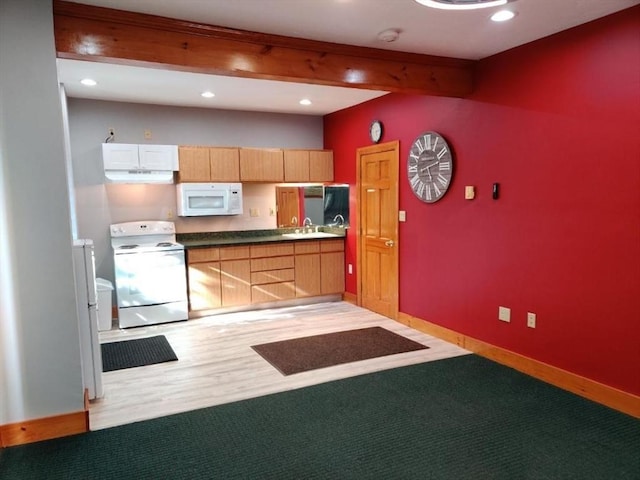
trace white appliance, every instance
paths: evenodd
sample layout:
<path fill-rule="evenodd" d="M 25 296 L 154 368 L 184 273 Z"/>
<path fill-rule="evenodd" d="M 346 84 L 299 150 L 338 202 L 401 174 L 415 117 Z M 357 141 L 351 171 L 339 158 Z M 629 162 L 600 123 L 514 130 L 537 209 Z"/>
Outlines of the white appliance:
<path fill-rule="evenodd" d="M 111 183 L 150 183 L 169 184 L 173 183 L 173 172 L 179 169 L 178 150 L 177 145 L 144 145 L 132 144 L 102 143 L 103 160 L 106 179 Z"/>
<path fill-rule="evenodd" d="M 179 216 L 202 216 L 225 215 L 238 215 L 243 213 L 242 190 L 242 183 L 181 183 L 177 185 L 177 210 Z"/>
<path fill-rule="evenodd" d="M 99 341 L 96 284 L 93 240 L 73 240 L 73 258 L 80 340 L 83 382 L 84 388 L 87 389 L 89 399 L 99 398 L 103 396 L 102 373 L 103 369 L 101 349 Z"/>
<path fill-rule="evenodd" d="M 188 318 L 187 286 L 184 247 L 176 242 L 174 223 L 165 221 L 138 221 L 110 225 L 111 241 L 114 253 L 115 277 L 119 327 L 126 328 L 184 320 Z"/>

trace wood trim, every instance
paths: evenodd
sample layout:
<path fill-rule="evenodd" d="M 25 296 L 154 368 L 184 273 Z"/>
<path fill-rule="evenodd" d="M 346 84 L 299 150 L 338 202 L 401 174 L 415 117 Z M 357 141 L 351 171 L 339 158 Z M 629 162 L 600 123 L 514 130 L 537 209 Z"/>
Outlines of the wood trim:
<path fill-rule="evenodd" d="M 460 333 L 401 312 L 398 317 L 399 322 L 424 333 L 437 337 L 484 357 L 580 396 L 604 405 L 637 418 L 640 418 L 640 397 L 617 389 L 559 368 L 476 339 Z"/>
<path fill-rule="evenodd" d="M 344 292 L 343 295 L 343 301 L 356 305 L 357 305 L 357 295 L 350 292 Z"/>
<path fill-rule="evenodd" d="M 251 78 L 276 80 L 429 95 L 464 97 L 472 92 L 475 61 L 360 47 L 252 32 L 70 2 L 53 0 L 55 44 L 58 57 L 65 58 Z"/>
<path fill-rule="evenodd" d="M 59 415 L 9 424 L 0 426 L 0 438 L 2 442 L 1 447 L 8 447 L 45 440 L 87 432 L 89 431 L 89 421 L 88 410 L 83 411 Z"/>

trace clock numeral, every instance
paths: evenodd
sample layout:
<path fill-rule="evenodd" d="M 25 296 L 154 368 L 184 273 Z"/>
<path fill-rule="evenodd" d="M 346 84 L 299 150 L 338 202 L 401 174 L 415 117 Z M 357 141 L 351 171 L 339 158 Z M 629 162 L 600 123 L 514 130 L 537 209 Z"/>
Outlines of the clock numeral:
<path fill-rule="evenodd" d="M 447 186 L 448 182 L 448 181 L 445 177 L 440 174 L 438 174 L 437 179 L 442 186 L 445 187 Z"/>
<path fill-rule="evenodd" d="M 417 187 L 416 192 L 418 196 L 423 197 L 423 194 L 425 190 L 425 185 L 424 183 L 420 183 Z M 428 186 L 427 188 L 427 193 L 428 191 Z"/>
<path fill-rule="evenodd" d="M 419 154 L 422 154 L 425 150 L 422 145 L 420 141 L 420 139 L 419 139 L 413 144 L 417 147 Z"/>
<path fill-rule="evenodd" d="M 447 148 L 445 147 L 444 146 L 437 155 L 437 158 L 440 159 L 447 153 Z"/>
<path fill-rule="evenodd" d="M 419 160 L 419 156 L 415 154 L 412 152 L 410 152 L 410 157 L 416 160 L 417 161 Z"/>
<path fill-rule="evenodd" d="M 450 162 L 443 162 L 439 163 L 439 170 L 442 171 L 450 171 L 451 167 L 451 166 Z"/>
<path fill-rule="evenodd" d="M 435 151 L 437 143 L 438 143 L 439 137 L 436 137 L 436 138 L 432 147 L 431 150 Z"/>
<path fill-rule="evenodd" d="M 419 182 L 420 184 L 421 182 L 419 175 L 416 174 L 415 176 L 411 178 L 411 184 L 414 189 L 415 189 Z"/>
<path fill-rule="evenodd" d="M 426 150 L 431 150 L 431 134 L 426 134 L 428 135 L 424 135 L 425 147 Z"/>
<path fill-rule="evenodd" d="M 410 164 L 408 168 L 408 172 L 411 174 L 412 173 L 416 174 L 418 170 L 418 166 L 417 163 L 412 165 Z"/>
<path fill-rule="evenodd" d="M 426 200 L 432 200 L 431 192 L 430 187 L 431 186 L 427 185 L 426 192 Z"/>
<path fill-rule="evenodd" d="M 436 184 L 433 184 L 434 191 L 436 195 L 436 196 L 440 196 L 442 193 L 439 188 L 438 188 Z"/>

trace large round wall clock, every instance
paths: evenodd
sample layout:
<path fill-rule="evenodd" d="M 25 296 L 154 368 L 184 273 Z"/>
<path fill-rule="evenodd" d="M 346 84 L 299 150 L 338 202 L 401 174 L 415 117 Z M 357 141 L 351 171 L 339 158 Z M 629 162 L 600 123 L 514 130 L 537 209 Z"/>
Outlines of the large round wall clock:
<path fill-rule="evenodd" d="M 419 199 L 426 203 L 433 203 L 441 199 L 449 189 L 452 178 L 454 163 L 453 156 L 449 146 L 441 135 L 432 131 L 428 131 L 418 136 L 412 144 L 407 160 L 407 175 L 412 190 Z"/>

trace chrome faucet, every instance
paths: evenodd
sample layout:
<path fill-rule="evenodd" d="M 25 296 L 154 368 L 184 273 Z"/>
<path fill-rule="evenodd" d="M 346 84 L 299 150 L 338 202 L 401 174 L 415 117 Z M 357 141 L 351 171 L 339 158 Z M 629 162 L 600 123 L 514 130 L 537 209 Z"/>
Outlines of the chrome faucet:
<path fill-rule="evenodd" d="M 333 223 L 337 223 L 339 219 L 340 221 L 340 226 L 344 226 L 345 221 L 343 216 L 340 214 L 339 214 L 335 216 L 333 220 Z"/>
<path fill-rule="evenodd" d="M 298 220 L 296 216 L 294 216 L 296 215 L 292 216 L 291 221 L 291 225 L 297 226 L 298 222 Z"/>
<path fill-rule="evenodd" d="M 312 224 L 312 222 L 310 218 L 306 216 L 303 222 L 303 227 L 307 226 L 311 226 Z"/>

